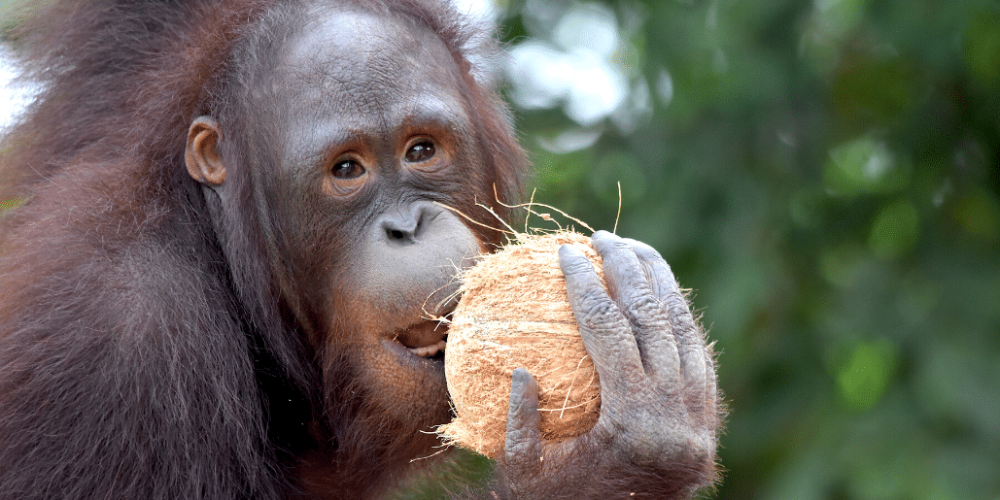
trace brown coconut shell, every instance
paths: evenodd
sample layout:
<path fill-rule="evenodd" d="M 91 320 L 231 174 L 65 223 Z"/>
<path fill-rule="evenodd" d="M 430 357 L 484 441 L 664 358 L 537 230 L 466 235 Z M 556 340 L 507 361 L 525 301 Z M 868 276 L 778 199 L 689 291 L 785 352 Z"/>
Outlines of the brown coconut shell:
<path fill-rule="evenodd" d="M 477 264 L 463 273 L 462 297 L 452 317 L 445 354 L 445 372 L 457 419 L 439 428 L 446 441 L 497 458 L 504 446 L 512 373 L 518 366 L 527 369 L 539 383 L 540 433 L 545 440 L 561 440 L 581 435 L 592 428 L 599 416 L 600 398 L 598 374 L 585 348 L 567 296 L 565 280 L 558 263 L 558 248 L 564 244 L 573 244 L 588 256 L 603 282 L 602 259 L 593 248 L 589 237 L 576 233 L 562 231 L 548 234 L 522 234 L 511 244 L 493 254 L 483 256 Z"/>

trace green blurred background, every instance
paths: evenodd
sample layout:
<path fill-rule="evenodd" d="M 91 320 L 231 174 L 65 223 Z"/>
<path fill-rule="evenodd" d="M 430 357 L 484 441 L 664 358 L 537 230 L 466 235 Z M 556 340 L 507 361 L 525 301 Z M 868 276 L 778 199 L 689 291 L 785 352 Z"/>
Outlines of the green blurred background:
<path fill-rule="evenodd" d="M 1000 2 L 990 1 L 761 0 L 652 0 L 602 3 L 511 2 L 501 34 L 513 47 L 539 41 L 572 53 L 567 24 L 577 23 L 580 44 L 600 38 L 598 22 L 573 21 L 579 10 L 601 12 L 617 26 L 619 40 L 609 60 L 624 76 L 629 91 L 623 103 L 604 120 L 580 119 L 569 94 L 550 109 L 518 97 L 517 124 L 537 166 L 537 197 L 606 230 L 614 227 L 620 180 L 623 204 L 617 233 L 654 244 L 689 288 L 718 349 L 720 382 L 732 410 L 719 454 L 725 473 L 717 499 L 1000 499 Z"/>
<path fill-rule="evenodd" d="M 621 184 L 621 214 L 616 232 L 655 245 L 689 289 L 720 352 L 719 378 L 731 410 L 719 457 L 725 472 L 716 499 L 1000 499 L 1000 4 L 996 1 L 757 0 L 658 0 L 617 2 L 519 1 L 492 5 L 511 55 L 506 92 L 515 104 L 517 126 L 536 166 L 536 200 L 559 207 L 601 229 L 615 226 Z"/>

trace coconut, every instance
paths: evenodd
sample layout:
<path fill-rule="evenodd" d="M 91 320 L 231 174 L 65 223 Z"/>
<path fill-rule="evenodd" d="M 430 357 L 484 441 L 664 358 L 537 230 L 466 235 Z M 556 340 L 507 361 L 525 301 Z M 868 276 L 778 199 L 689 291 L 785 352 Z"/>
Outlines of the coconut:
<path fill-rule="evenodd" d="M 589 237 L 568 230 L 544 234 L 519 234 L 516 240 L 496 253 L 486 255 L 462 275 L 461 299 L 451 319 L 445 355 L 445 373 L 456 415 L 456 419 L 438 429 L 447 443 L 461 446 L 491 457 L 497 457 L 504 447 L 512 374 L 516 367 L 526 368 L 539 384 L 540 432 L 543 439 L 559 441 L 581 435 L 593 427 L 599 417 L 600 397 L 598 374 L 585 348 L 567 296 L 565 280 L 558 263 L 558 248 L 564 244 L 574 244 L 589 258 L 603 282 L 602 259 L 593 248 Z"/>

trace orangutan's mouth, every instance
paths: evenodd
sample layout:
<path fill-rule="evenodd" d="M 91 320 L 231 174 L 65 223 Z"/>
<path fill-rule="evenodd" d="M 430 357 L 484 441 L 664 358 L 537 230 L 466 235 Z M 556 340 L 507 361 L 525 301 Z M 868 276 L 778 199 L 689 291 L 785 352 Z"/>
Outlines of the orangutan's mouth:
<path fill-rule="evenodd" d="M 394 340 L 404 346 L 410 353 L 423 358 L 443 358 L 445 349 L 448 329 L 445 321 L 431 320 L 424 320 L 395 332 Z"/>

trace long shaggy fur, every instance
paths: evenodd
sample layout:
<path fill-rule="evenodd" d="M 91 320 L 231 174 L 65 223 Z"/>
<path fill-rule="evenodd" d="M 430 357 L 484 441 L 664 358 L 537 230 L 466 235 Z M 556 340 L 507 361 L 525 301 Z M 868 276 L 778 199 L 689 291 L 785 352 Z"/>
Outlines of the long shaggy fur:
<path fill-rule="evenodd" d="M 241 98 L 296 19 L 297 2 L 271 0 L 60 0 L 49 5 L 22 28 L 28 70 L 44 89 L 17 127 L 5 136 L 0 151 L 0 200 L 25 199 L 24 205 L 0 219 L 0 499 L 60 498 L 181 499 L 289 498 L 304 494 L 297 470 L 311 454 L 336 452 L 342 474 L 322 479 L 351 499 L 374 495 L 401 475 L 415 447 L 393 424 L 363 417 L 364 400 L 350 399 L 354 370 L 334 352 L 316 352 L 283 308 L 265 240 L 270 229 L 254 202 L 257 188 L 250 173 L 232 175 L 239 194 L 212 223 L 210 202 L 184 169 L 185 138 L 192 119 L 205 113 L 217 116 L 227 130 L 251 129 L 254 117 Z M 525 160 L 515 141 L 506 109 L 488 87 L 489 71 L 474 64 L 490 60 L 492 37 L 439 3 L 406 0 L 378 2 L 356 0 L 356 6 L 419 20 L 437 33 L 466 72 L 464 93 L 473 105 L 490 183 L 507 199 L 516 198 Z M 245 141 L 229 141 L 224 157 L 247 159 L 268 153 Z"/>

